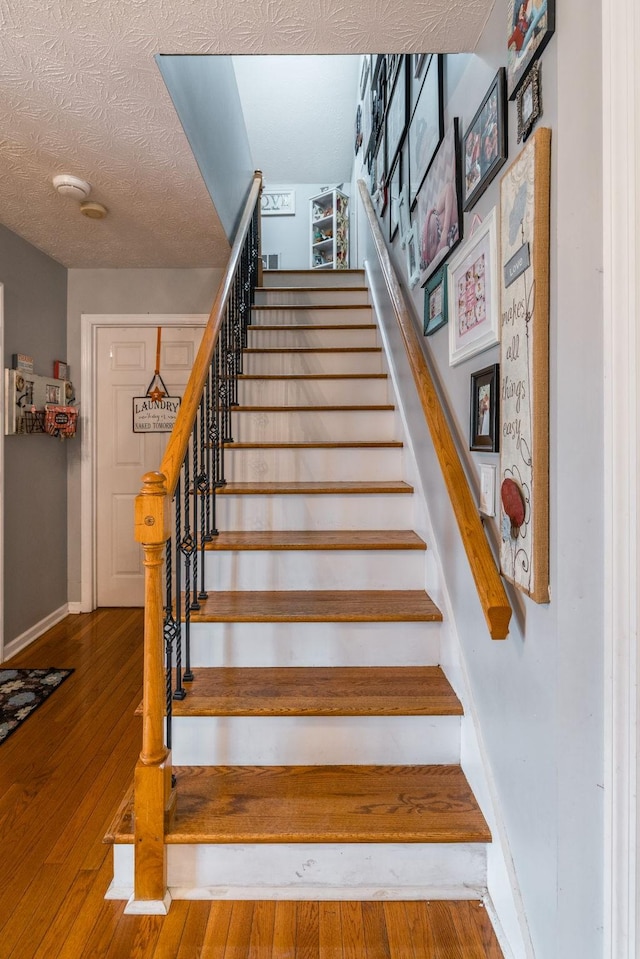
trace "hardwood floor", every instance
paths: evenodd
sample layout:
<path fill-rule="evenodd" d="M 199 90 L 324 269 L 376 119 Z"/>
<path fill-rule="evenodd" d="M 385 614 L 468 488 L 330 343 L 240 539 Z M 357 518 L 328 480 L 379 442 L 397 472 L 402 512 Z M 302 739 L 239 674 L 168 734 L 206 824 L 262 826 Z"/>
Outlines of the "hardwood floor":
<path fill-rule="evenodd" d="M 123 916 L 124 903 L 103 900 L 111 875 L 110 848 L 101 842 L 129 784 L 140 746 L 141 719 L 134 714 L 141 697 L 142 651 L 142 611 L 104 609 L 92 614 L 70 616 L 9 662 L 16 667 L 54 666 L 75 668 L 75 673 L 0 748 L 0 959 L 301 959 L 501 959 L 502 955 L 483 906 L 476 902 L 174 902 L 167 917 Z"/>

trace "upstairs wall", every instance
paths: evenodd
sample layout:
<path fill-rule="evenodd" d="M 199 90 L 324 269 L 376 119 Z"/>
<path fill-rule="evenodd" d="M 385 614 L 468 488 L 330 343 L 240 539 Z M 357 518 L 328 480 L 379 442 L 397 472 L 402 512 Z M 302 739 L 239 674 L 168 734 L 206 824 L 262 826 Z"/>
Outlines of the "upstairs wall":
<path fill-rule="evenodd" d="M 412 436 L 416 447 L 457 632 L 485 747 L 537 957 L 541 959 L 595 959 L 601 955 L 603 914 L 603 676 L 602 221 L 600 38 L 600 2 L 588 7 L 573 0 L 557 5 L 557 30 L 542 58 L 543 125 L 552 128 L 550 370 L 550 527 L 551 603 L 541 606 L 512 589 L 514 612 L 510 636 L 504 643 L 489 640 L 439 468 L 399 349 L 397 363 Z M 504 4 L 496 4 L 475 55 L 449 57 L 445 71 L 446 120 L 459 116 L 465 131 L 498 68 L 506 63 Z M 453 416 L 453 425 L 477 492 L 480 462 L 498 463 L 497 455 L 468 452 L 470 373 L 498 361 L 498 348 L 490 349 L 455 367 L 449 367 L 448 326 L 423 341 Z M 465 215 L 465 236 L 470 234 L 473 213 L 484 217 L 499 201 L 499 175 L 471 213 Z M 503 172 L 518 154 L 515 103 L 509 104 L 509 158 Z M 422 332 L 424 291 L 418 287 L 409 292 L 417 328 Z M 360 220 L 358 231 L 361 260 L 375 261 Z M 407 289 L 405 255 L 396 240 L 392 254 Z M 491 536 L 497 542 L 497 522 L 486 520 Z M 388 212 L 382 226 L 388 236 Z"/>

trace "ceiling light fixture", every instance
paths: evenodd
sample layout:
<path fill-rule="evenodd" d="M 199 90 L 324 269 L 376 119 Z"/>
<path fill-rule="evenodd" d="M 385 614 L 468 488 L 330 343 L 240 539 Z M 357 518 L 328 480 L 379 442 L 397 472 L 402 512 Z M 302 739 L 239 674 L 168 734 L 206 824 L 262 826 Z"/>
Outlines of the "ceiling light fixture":
<path fill-rule="evenodd" d="M 52 182 L 57 192 L 62 195 L 71 197 L 77 200 L 85 200 L 89 195 L 91 191 L 91 187 L 89 183 L 79 178 L 69 174 L 60 174 L 53 177 Z"/>
<path fill-rule="evenodd" d="M 85 216 L 92 219 L 103 219 L 107 214 L 107 208 L 98 202 L 92 201 L 85 201 L 80 204 L 81 213 Z"/>

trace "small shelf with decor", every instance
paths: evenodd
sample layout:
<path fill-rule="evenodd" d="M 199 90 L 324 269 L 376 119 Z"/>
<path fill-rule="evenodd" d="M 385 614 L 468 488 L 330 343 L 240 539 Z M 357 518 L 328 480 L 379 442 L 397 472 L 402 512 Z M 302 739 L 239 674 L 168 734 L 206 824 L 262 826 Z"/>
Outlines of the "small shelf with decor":
<path fill-rule="evenodd" d="M 310 251 L 310 265 L 312 269 L 349 269 L 349 201 L 347 196 L 336 188 L 322 193 L 310 199 L 311 238 Z"/>

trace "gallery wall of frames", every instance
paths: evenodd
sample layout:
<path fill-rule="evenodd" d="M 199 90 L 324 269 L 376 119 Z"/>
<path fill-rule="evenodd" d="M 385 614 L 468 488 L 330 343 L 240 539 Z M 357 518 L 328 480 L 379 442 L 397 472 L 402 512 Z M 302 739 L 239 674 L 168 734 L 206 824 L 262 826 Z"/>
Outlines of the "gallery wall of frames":
<path fill-rule="evenodd" d="M 494 494 L 480 498 L 479 511 L 499 524 L 502 575 L 537 602 L 549 602 L 548 453 L 549 230 L 551 130 L 541 125 L 543 54 L 555 31 L 555 0 L 508 0 L 501 60 L 486 87 L 467 90 L 464 104 L 449 102 L 448 80 L 453 70 L 450 56 L 434 54 L 381 54 L 362 58 L 354 148 L 403 281 L 420 310 L 424 335 L 442 358 L 442 339 L 448 339 L 447 366 L 464 368 L 468 392 L 469 452 L 478 459 L 477 468 L 498 470 Z M 509 101 L 514 129 L 509 137 Z M 493 347 L 493 356 L 479 356 Z"/>

